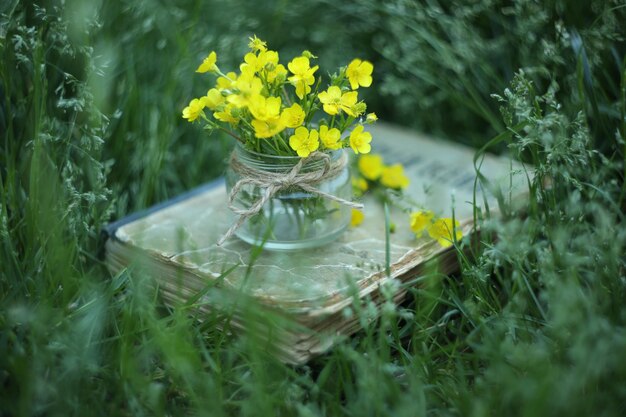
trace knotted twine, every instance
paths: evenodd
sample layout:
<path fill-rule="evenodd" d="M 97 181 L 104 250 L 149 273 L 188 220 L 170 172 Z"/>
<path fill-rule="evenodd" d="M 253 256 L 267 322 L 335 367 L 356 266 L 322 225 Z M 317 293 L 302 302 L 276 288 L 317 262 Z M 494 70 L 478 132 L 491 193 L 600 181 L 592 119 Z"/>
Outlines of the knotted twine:
<path fill-rule="evenodd" d="M 231 156 L 230 163 L 230 168 L 239 175 L 241 179 L 237 181 L 228 196 L 228 206 L 238 217 L 236 221 L 220 239 L 216 245 L 221 246 L 247 219 L 259 213 L 267 201 L 280 191 L 296 186 L 305 191 L 356 209 L 363 210 L 363 204 L 353 202 L 319 190 L 315 186 L 322 181 L 332 179 L 338 176 L 346 166 L 348 160 L 344 152 L 337 161 L 333 162 L 327 153 L 317 151 L 312 153 L 307 157 L 300 160 L 290 171 L 285 173 L 281 172 L 277 173 L 256 169 L 240 162 L 234 152 Z M 264 191 L 261 197 L 246 210 L 235 206 L 234 202 L 240 190 L 245 185 L 255 186 Z M 302 167 L 316 160 L 323 160 L 323 168 L 309 172 L 301 173 Z"/>

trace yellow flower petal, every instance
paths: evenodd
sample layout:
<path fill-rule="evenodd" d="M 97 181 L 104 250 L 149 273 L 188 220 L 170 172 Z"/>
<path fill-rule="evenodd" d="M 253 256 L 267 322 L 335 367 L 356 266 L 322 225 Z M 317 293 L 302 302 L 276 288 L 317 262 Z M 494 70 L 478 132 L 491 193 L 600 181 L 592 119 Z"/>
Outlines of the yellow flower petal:
<path fill-rule="evenodd" d="M 182 117 L 186 119 L 190 122 L 194 121 L 199 117 L 203 110 L 206 105 L 206 97 L 198 98 L 191 100 L 188 106 L 183 109 Z"/>
<path fill-rule="evenodd" d="M 455 240 L 459 241 L 462 237 L 462 233 L 459 229 L 460 223 L 456 220 L 453 225 L 451 218 L 441 218 L 434 221 L 427 231 L 430 237 L 437 240 L 440 245 L 445 248 L 449 247 L 453 244 Z"/>
<path fill-rule="evenodd" d="M 290 128 L 295 128 L 302 125 L 304 121 L 305 117 L 305 113 L 302 108 L 299 104 L 295 103 L 291 107 L 284 109 L 281 114 L 281 118 L 284 125 Z"/>
<path fill-rule="evenodd" d="M 341 138 L 341 133 L 337 128 L 333 128 L 329 129 L 327 125 L 321 125 L 319 129 L 320 139 L 325 148 L 329 149 L 334 150 L 340 149 L 342 147 Z"/>
<path fill-rule="evenodd" d="M 212 51 L 203 61 L 197 69 L 196 71 L 197 73 L 201 73 L 212 72 L 217 70 L 216 64 L 217 58 L 216 52 Z"/>
<path fill-rule="evenodd" d="M 346 70 L 346 75 L 350 83 L 352 89 L 354 90 L 358 89 L 359 86 L 368 87 L 372 84 L 372 79 L 373 65 L 368 61 L 363 61 L 359 59 L 354 59 L 348 66 Z"/>
<path fill-rule="evenodd" d="M 280 118 L 277 118 L 265 120 L 258 120 L 254 119 L 251 123 L 255 131 L 255 136 L 258 138 L 271 138 L 285 129 L 285 126 L 281 123 Z"/>
<path fill-rule="evenodd" d="M 389 188 L 396 189 L 401 189 L 406 188 L 409 184 L 409 178 L 404 174 L 404 170 L 402 164 L 395 164 L 391 166 L 384 167 L 382 171 L 380 180 L 381 184 Z"/>
<path fill-rule="evenodd" d="M 205 106 L 211 110 L 214 110 L 221 104 L 226 100 L 222 95 L 220 91 L 212 87 L 207 93 L 205 97 Z"/>
<path fill-rule="evenodd" d="M 358 165 L 359 171 L 363 177 L 373 181 L 379 179 L 383 171 L 383 158 L 379 155 L 361 155 L 358 160 Z"/>
<path fill-rule="evenodd" d="M 306 157 L 319 148 L 319 135 L 317 131 L 313 129 L 309 132 L 309 130 L 305 127 L 301 126 L 296 129 L 294 134 L 289 139 L 289 146 L 297 152 L 298 156 L 302 157 Z"/>
<path fill-rule="evenodd" d="M 361 211 L 356 209 L 352 209 L 351 214 L 351 218 L 350 225 L 351 227 L 355 227 L 359 225 L 363 222 L 364 218 L 364 213 Z"/>
<path fill-rule="evenodd" d="M 370 143 L 372 139 L 371 133 L 362 131 L 364 129 L 363 125 L 357 125 L 351 133 L 349 139 L 350 146 L 356 154 L 362 153 L 365 154 L 370 153 L 371 147 Z"/>
<path fill-rule="evenodd" d="M 434 213 L 431 211 L 420 211 L 411 213 L 410 218 L 410 228 L 418 237 L 422 235 L 425 230 L 430 226 L 434 217 Z"/>

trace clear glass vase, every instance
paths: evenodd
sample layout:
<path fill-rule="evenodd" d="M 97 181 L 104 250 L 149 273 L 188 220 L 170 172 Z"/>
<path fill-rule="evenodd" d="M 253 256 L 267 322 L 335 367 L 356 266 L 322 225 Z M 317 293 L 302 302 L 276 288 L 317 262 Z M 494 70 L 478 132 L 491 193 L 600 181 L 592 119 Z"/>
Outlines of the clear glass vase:
<path fill-rule="evenodd" d="M 335 240 L 349 226 L 351 215 L 351 208 L 343 203 L 310 191 L 306 191 L 297 185 L 291 185 L 277 191 L 261 208 L 259 212 L 247 218 L 240 227 L 236 229 L 235 235 L 244 241 L 271 250 L 295 250 L 320 246 Z M 238 144 L 233 155 L 244 169 L 249 169 L 259 177 L 266 173 L 282 175 L 289 174 L 302 158 L 298 157 L 265 155 L 253 152 Z M 352 200 L 352 188 L 348 164 L 341 161 L 348 156 L 341 150 L 329 152 L 330 163 L 337 167 L 335 175 L 310 184 L 315 189 L 347 201 Z M 232 204 L 237 209 L 247 210 L 262 198 L 267 189 L 258 185 L 243 183 L 234 197 Z M 232 161 L 226 172 L 226 187 L 229 196 L 235 186 L 246 174 L 242 174 L 240 169 L 233 169 Z M 328 162 L 319 159 L 310 161 L 302 166 L 301 174 L 322 170 Z"/>

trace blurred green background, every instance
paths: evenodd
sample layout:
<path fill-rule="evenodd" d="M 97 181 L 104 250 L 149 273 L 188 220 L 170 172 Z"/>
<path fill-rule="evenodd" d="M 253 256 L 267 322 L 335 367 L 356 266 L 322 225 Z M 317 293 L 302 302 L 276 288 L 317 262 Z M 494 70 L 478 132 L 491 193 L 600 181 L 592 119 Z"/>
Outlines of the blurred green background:
<path fill-rule="evenodd" d="M 0 11 L 0 415 L 464 415 L 620 415 L 626 408 L 625 209 L 626 65 L 626 6 L 622 0 L 492 0 L 208 1 L 2 1 Z M 320 69 L 331 71 L 357 57 L 374 62 L 374 85 L 365 91 L 367 104 L 381 119 L 493 152 L 506 152 L 535 166 L 528 211 L 522 216 L 502 200 L 502 219 L 482 219 L 483 239 L 460 255 L 461 273 L 448 278 L 433 270 L 426 287 L 410 289 L 410 300 L 309 366 L 295 369 L 275 362 L 247 337 L 224 336 L 215 318 L 200 325 L 183 310 L 169 311 L 162 306 L 148 278 L 137 272 L 110 277 L 98 258 L 100 229 L 107 222 L 171 197 L 221 174 L 231 141 L 218 136 L 207 137 L 200 128 L 180 118 L 183 106 L 207 89 L 207 79 L 193 71 L 210 50 L 217 51 L 221 68 L 236 68 L 247 48 L 247 38 L 255 33 L 287 61 L 307 49 L 319 57 Z"/>

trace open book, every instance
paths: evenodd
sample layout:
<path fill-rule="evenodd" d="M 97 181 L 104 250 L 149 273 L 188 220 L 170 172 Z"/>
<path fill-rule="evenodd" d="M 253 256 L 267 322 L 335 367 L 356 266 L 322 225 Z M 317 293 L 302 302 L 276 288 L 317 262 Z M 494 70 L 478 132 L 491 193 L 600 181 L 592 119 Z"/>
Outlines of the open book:
<path fill-rule="evenodd" d="M 407 289 L 402 283 L 417 282 L 426 262 L 435 259 L 441 272 L 450 273 L 457 268 L 455 250 L 443 248 L 429 237 L 416 238 L 410 229 L 408 215 L 399 211 L 390 214 L 397 230 L 389 238 L 389 275 L 386 268 L 385 216 L 380 202 L 365 200 L 365 218 L 362 224 L 348 230 L 336 241 L 323 247 L 299 252 L 255 252 L 251 246 L 233 237 L 220 247 L 215 244 L 234 219 L 227 207 L 224 183 L 218 180 L 169 202 L 113 223 L 107 229 L 106 262 L 113 273 L 139 263 L 147 266 L 160 288 L 165 302 L 174 306 L 192 299 L 200 312 L 212 310 L 212 290 L 243 294 L 249 300 L 286 319 L 294 325 L 276 329 L 260 329 L 253 325 L 254 317 L 237 308 L 230 314 L 231 327 L 263 333 L 277 356 L 288 363 L 302 363 L 332 346 L 337 336 L 349 335 L 361 328 L 359 318 L 347 311 L 356 299 L 367 299 L 377 306 L 385 300 L 380 288 L 393 283 L 393 299 L 400 303 Z M 381 123 L 369 128 L 374 138 L 372 152 L 381 154 L 387 164 L 402 163 L 411 182 L 405 193 L 425 208 L 445 217 L 454 216 L 460 221 L 464 237 L 471 233 L 474 214 L 474 202 L 496 207 L 494 196 L 475 182 L 474 150 L 463 146 L 429 138 L 404 129 Z M 506 158 L 486 155 L 479 171 L 493 182 L 523 195 L 525 182 L 519 164 Z"/>

